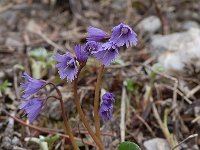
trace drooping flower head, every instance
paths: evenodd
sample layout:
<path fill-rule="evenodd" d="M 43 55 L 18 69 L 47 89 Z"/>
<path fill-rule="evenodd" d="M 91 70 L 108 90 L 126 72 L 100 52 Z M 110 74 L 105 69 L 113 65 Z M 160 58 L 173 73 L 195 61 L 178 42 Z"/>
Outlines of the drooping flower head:
<path fill-rule="evenodd" d="M 23 102 L 19 107 L 19 109 L 23 110 L 27 115 L 28 118 L 31 124 L 34 120 L 36 120 L 41 110 L 44 103 L 44 99 L 40 98 L 33 98 L 28 100 L 23 101 Z"/>
<path fill-rule="evenodd" d="M 102 96 L 102 100 L 104 104 L 108 105 L 112 105 L 115 101 L 115 100 L 112 93 L 108 92 L 107 92 Z"/>
<path fill-rule="evenodd" d="M 93 41 L 89 41 L 82 47 L 84 47 L 84 51 L 90 54 L 93 54 L 97 52 L 101 49 L 101 44 L 97 42 Z"/>
<path fill-rule="evenodd" d="M 40 80 L 36 79 L 35 79 L 31 77 L 25 72 L 23 75 L 23 78 L 26 80 L 25 83 L 21 83 L 21 88 L 23 89 L 23 93 L 24 93 L 22 96 L 22 98 L 26 98 L 25 99 L 39 91 L 40 89 L 46 85 L 45 81 Z"/>
<path fill-rule="evenodd" d="M 96 59 L 102 62 L 105 66 L 109 66 L 111 62 L 115 60 L 119 54 L 117 46 L 110 42 L 105 43 L 103 44 L 101 49 L 95 53 L 93 54 Z"/>
<path fill-rule="evenodd" d="M 109 37 L 109 35 L 105 32 L 102 30 L 101 29 L 90 26 L 89 28 L 88 26 L 87 33 L 87 40 L 90 41 L 94 41 L 99 42 L 103 40 L 104 39 L 108 39 Z"/>
<path fill-rule="evenodd" d="M 119 47 L 124 45 L 125 43 L 127 48 L 130 46 L 134 46 L 133 45 L 135 46 L 137 43 L 137 35 L 132 29 L 132 28 L 125 24 L 121 23 L 119 25 L 115 26 L 112 30 L 112 35 L 110 39 L 108 40 L 110 41 L 117 45 Z"/>
<path fill-rule="evenodd" d="M 75 46 L 75 53 L 76 57 L 79 62 L 85 62 L 88 58 L 90 53 L 85 50 L 85 46 L 82 46 L 79 44 Z"/>
<path fill-rule="evenodd" d="M 100 107 L 99 113 L 103 121 L 110 120 L 112 118 L 112 114 L 111 113 L 112 107 L 107 106 L 106 104 L 102 103 Z"/>
<path fill-rule="evenodd" d="M 115 100 L 112 93 L 108 92 L 106 92 L 102 97 L 102 102 L 100 108 L 99 113 L 102 119 L 102 120 L 107 121 L 105 120 L 109 120 L 113 117 L 112 116 L 111 112 L 113 107 L 113 102 L 114 104 Z"/>
<path fill-rule="evenodd" d="M 73 78 L 76 78 L 78 70 L 77 65 L 75 59 L 71 56 L 69 52 L 66 52 L 66 53 L 62 55 L 58 54 L 58 53 L 53 56 L 53 58 L 59 63 L 55 66 L 58 68 L 58 72 L 60 76 L 60 77 L 62 80 L 66 78 L 67 78 L 67 80 L 71 81 L 75 79 Z"/>

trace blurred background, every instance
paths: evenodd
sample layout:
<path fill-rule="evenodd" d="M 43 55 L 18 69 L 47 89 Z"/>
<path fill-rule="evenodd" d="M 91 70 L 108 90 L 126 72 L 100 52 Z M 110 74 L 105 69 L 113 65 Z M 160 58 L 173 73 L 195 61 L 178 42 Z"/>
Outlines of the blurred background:
<path fill-rule="evenodd" d="M 26 118 L 18 109 L 20 102 L 21 91 L 19 87 L 22 80 L 21 76 L 25 70 L 35 78 L 49 80 L 57 84 L 62 92 L 65 102 L 65 106 L 74 132 L 77 137 L 86 139 L 92 142 L 80 120 L 73 101 L 73 95 L 70 82 L 62 81 L 58 77 L 54 62 L 51 56 L 58 50 L 63 52 L 67 51 L 74 52 L 74 45 L 77 43 L 84 43 L 88 26 L 95 26 L 105 31 L 110 34 L 113 27 L 123 22 L 131 26 L 138 35 L 138 43 L 136 47 L 120 49 L 120 57 L 107 68 L 103 80 L 101 91 L 107 90 L 113 92 L 117 101 L 114 107 L 112 120 L 107 122 L 102 122 L 103 142 L 107 150 L 113 150 L 117 149 L 117 145 L 122 141 L 127 140 L 135 142 L 144 150 L 169 150 L 171 145 L 175 146 L 182 141 L 184 142 L 175 149 L 186 150 L 199 150 L 200 144 L 200 139 L 198 135 L 200 130 L 200 73 L 200 0 L 154 0 L 0 0 L 0 149 L 5 150 L 35 150 L 41 148 L 41 141 L 46 142 L 50 150 L 70 149 L 65 146 L 69 141 L 61 137 L 51 135 L 38 132 L 23 126 L 17 122 L 15 118 L 9 117 L 8 113 L 26 121 Z M 94 90 L 96 79 L 98 63 L 92 57 L 88 62 L 86 67 L 80 77 L 79 90 L 83 109 L 88 121 L 92 124 L 93 120 L 92 117 Z M 50 129 L 55 129 L 62 134 L 63 130 L 61 113 L 58 101 L 52 101 L 45 108 L 38 119 L 34 123 L 34 125 Z M 80 143 L 81 149 L 91 150 L 96 148 L 84 143 Z"/>

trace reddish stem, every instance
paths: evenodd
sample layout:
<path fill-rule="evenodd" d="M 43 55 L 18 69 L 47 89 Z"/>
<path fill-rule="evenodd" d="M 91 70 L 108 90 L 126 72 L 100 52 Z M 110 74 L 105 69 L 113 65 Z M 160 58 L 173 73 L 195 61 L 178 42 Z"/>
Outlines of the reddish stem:
<path fill-rule="evenodd" d="M 63 119 L 65 128 L 67 133 L 68 133 L 72 144 L 75 150 L 79 150 L 79 148 L 74 140 L 74 136 L 73 136 L 71 128 L 68 122 L 64 106 L 64 101 L 63 103 L 62 95 L 60 91 L 53 83 L 50 82 L 46 84 L 54 85 L 53 86 L 57 92 L 57 93 L 59 97 L 53 96 L 51 96 L 47 97 L 46 101 L 47 100 L 50 98 L 54 98 L 60 101 L 60 103 L 62 114 Z"/>
<path fill-rule="evenodd" d="M 49 130 L 42 128 L 32 125 L 28 124 L 20 119 L 16 117 L 11 115 L 5 110 L 3 110 L 4 113 L 15 120 L 17 122 L 23 125 L 24 126 L 26 126 L 32 129 L 40 132 L 43 133 L 55 135 L 58 135 L 64 138 L 68 139 L 70 138 L 69 135 L 59 133 L 52 130 Z M 84 140 L 84 144 L 85 143 L 92 146 L 96 147 L 96 146 L 95 144 Z M 82 142 L 82 139 L 75 137 L 74 139 L 77 141 Z"/>

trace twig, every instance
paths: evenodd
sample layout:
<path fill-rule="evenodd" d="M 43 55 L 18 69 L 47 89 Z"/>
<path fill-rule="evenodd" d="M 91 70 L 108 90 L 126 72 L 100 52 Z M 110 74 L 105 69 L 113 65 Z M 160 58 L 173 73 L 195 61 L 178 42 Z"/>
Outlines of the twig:
<path fill-rule="evenodd" d="M 62 133 L 63 133 L 65 132 L 61 129 L 56 129 L 44 128 L 40 128 L 45 130 L 52 131 Z M 109 136 L 116 137 L 116 135 L 115 135 L 111 132 L 101 132 L 101 135 L 104 136 Z M 87 130 L 74 130 L 75 133 L 80 134 L 89 134 Z M 0 120 L 6 119 L 6 117 L 4 116 L 0 116 Z"/>
<path fill-rule="evenodd" d="M 174 146 L 173 141 L 170 134 L 168 130 L 163 123 L 160 117 L 157 109 L 154 103 L 152 97 L 151 100 L 153 102 L 152 105 L 154 117 L 155 117 L 161 129 L 169 144 L 172 149 Z"/>
<path fill-rule="evenodd" d="M 192 101 L 185 96 L 181 91 L 177 89 L 177 94 L 178 94 L 183 97 L 183 98 L 188 104 L 192 104 Z M 162 84 L 163 86 L 171 90 L 174 90 L 174 88 L 168 85 Z"/>
<path fill-rule="evenodd" d="M 46 130 L 43 128 L 38 127 L 33 125 L 28 124 L 20 119 L 19 119 L 16 117 L 9 114 L 10 113 L 5 110 L 2 110 L 5 114 L 12 118 L 17 122 L 23 125 L 24 126 L 26 126 L 34 130 L 36 130 L 43 133 L 55 135 L 58 135 L 64 138 L 69 139 L 69 135 L 62 134 L 54 131 Z M 90 142 L 86 141 L 83 142 L 85 143 L 92 146 L 96 147 L 96 145 Z M 74 139 L 77 141 L 81 142 L 82 140 L 79 138 L 75 137 Z"/>
<path fill-rule="evenodd" d="M 194 123 L 197 122 L 199 119 L 200 121 L 200 116 L 198 116 L 190 122 Z"/>
<path fill-rule="evenodd" d="M 50 45 L 51 45 L 57 50 L 63 50 L 61 51 L 65 52 L 64 48 L 61 46 L 57 44 L 51 40 L 44 34 L 41 32 L 39 32 L 38 35 L 40 35 L 42 38 L 43 39 Z"/>
<path fill-rule="evenodd" d="M 197 86 L 191 90 L 190 90 L 186 96 L 188 98 L 192 96 L 197 92 L 200 90 L 200 85 Z"/>
<path fill-rule="evenodd" d="M 50 39 L 43 33 L 42 34 L 42 30 L 40 26 L 33 21 L 31 21 L 27 27 L 27 30 L 38 35 L 49 44 L 53 46 L 56 50 L 61 50 L 65 52 L 65 49 L 61 46 L 57 44 Z"/>
<path fill-rule="evenodd" d="M 137 114 L 135 116 L 144 124 L 149 131 L 154 138 L 155 136 L 155 135 L 152 129 L 151 128 L 143 118 Z"/>
<path fill-rule="evenodd" d="M 167 32 L 168 32 L 165 24 L 166 22 L 161 10 L 161 9 L 158 4 L 157 0 L 152 0 L 153 4 L 154 3 L 157 14 L 161 22 L 161 31 L 163 35 L 167 34 Z"/>
<path fill-rule="evenodd" d="M 177 145 L 171 149 L 174 150 L 182 144 L 187 141 L 198 136 L 198 134 L 194 134 L 189 136 L 188 137 L 179 143 L 177 144 L 179 145 Z"/>

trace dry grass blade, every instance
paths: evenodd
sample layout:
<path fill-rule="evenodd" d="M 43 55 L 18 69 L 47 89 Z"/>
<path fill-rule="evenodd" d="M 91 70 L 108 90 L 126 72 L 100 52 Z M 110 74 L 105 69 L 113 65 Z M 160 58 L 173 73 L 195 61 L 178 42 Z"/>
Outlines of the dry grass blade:
<path fill-rule="evenodd" d="M 120 123 L 120 128 L 121 142 L 124 142 L 125 140 L 125 136 L 126 122 L 125 118 L 126 110 L 126 97 L 127 99 L 126 93 L 125 82 L 123 82 L 122 92 L 121 103 L 121 114 L 120 112 L 121 116 Z"/>
<path fill-rule="evenodd" d="M 178 142 L 178 146 L 177 144 L 174 148 L 171 149 L 173 150 L 177 149 L 180 145 L 189 140 L 198 136 L 198 134 L 194 134 L 189 136 L 188 137 L 179 143 Z"/>
<path fill-rule="evenodd" d="M 172 137 L 169 132 L 168 128 L 166 128 L 160 117 L 157 109 L 154 103 L 152 103 L 152 107 L 154 116 L 156 119 L 156 120 L 158 123 L 161 129 L 169 144 L 172 149 L 174 146 L 174 142 L 175 144 L 174 139 L 172 139 Z M 153 101 L 152 97 L 150 100 L 153 102 Z"/>
<path fill-rule="evenodd" d="M 50 45 L 52 46 L 57 50 L 63 50 L 61 51 L 65 52 L 65 49 L 61 46 L 57 44 L 50 39 L 43 33 L 42 34 L 42 30 L 41 28 L 35 21 L 31 20 L 27 26 L 27 29 L 28 31 L 38 35 L 45 41 Z"/>

